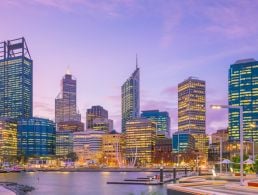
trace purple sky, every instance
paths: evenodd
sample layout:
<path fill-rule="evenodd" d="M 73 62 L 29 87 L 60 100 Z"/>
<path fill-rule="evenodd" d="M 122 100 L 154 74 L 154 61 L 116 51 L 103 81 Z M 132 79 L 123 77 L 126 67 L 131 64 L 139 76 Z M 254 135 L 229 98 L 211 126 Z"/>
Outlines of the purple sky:
<path fill-rule="evenodd" d="M 11 0 L 0 0 L 0 25 L 0 41 L 25 36 L 34 62 L 34 115 L 54 119 L 54 100 L 60 89 L 60 81 L 68 66 L 78 82 L 78 104 L 84 123 L 86 109 L 93 105 L 101 105 L 108 109 L 110 117 L 115 121 L 115 128 L 120 131 L 120 116 L 121 112 L 120 87 L 127 77 L 135 70 L 135 56 L 138 52 L 141 75 L 141 110 L 148 109 L 157 109 L 170 111 L 173 132 L 177 127 L 177 84 L 190 76 L 195 76 L 206 81 L 207 89 L 207 131 L 210 132 L 227 126 L 227 111 L 213 111 L 208 107 L 212 103 L 227 103 L 227 77 L 229 65 L 239 59 L 252 57 L 257 58 L 258 44 L 258 1 L 254 0 L 218 0 L 214 1 L 196 0 L 162 0 L 156 1 L 146 0 Z"/>

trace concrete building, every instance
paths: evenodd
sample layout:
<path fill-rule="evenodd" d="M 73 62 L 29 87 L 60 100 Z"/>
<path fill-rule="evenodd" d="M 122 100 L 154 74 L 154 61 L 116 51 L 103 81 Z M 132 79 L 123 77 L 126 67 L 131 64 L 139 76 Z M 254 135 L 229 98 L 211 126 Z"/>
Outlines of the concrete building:
<path fill-rule="evenodd" d="M 0 121 L 0 162 L 9 162 L 14 160 L 13 158 L 17 156 L 17 123 L 13 120 L 1 118 Z"/>
<path fill-rule="evenodd" d="M 104 161 L 104 165 L 105 164 L 112 167 L 120 167 L 124 162 L 124 156 L 123 152 L 124 148 L 123 143 L 124 135 L 122 134 L 116 133 L 115 131 L 111 132 L 111 133 L 103 135 L 102 140 L 102 149 Z"/>
<path fill-rule="evenodd" d="M 60 157 L 64 157 L 68 154 L 72 152 L 73 152 L 73 132 L 71 131 L 58 131 L 60 132 L 56 132 L 56 156 Z"/>
<path fill-rule="evenodd" d="M 128 120 L 126 124 L 125 143 L 125 152 L 127 163 L 131 165 L 143 166 L 150 165 L 153 161 L 154 148 L 155 144 L 156 136 L 156 123 L 150 120 L 142 118 L 137 118 L 139 119 L 134 119 L 129 121 Z"/>
<path fill-rule="evenodd" d="M 77 108 L 76 95 L 77 97 L 77 88 L 76 81 L 70 73 L 69 71 L 68 71 L 63 78 L 61 82 L 61 92 L 60 92 L 55 100 L 55 121 L 58 125 L 59 122 L 76 121 L 81 121 L 81 115 L 78 113 Z"/>

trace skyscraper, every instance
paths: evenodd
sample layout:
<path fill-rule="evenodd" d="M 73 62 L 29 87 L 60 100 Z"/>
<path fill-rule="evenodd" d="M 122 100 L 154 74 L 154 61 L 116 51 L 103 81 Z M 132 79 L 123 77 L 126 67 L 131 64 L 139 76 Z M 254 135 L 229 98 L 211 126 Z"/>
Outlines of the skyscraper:
<path fill-rule="evenodd" d="M 159 137 L 169 137 L 170 135 L 170 120 L 169 113 L 167 112 L 161 112 L 158 110 L 144 110 L 146 111 L 142 111 L 141 117 L 149 119 L 154 121 L 155 123 L 156 121 L 157 129 L 157 133 Z"/>
<path fill-rule="evenodd" d="M 154 121 L 143 118 L 137 118 L 139 119 L 134 119 L 127 121 L 126 125 L 125 142 L 125 154 L 128 165 L 129 164 L 132 166 L 136 165 L 143 166 L 150 164 L 153 162 L 154 149 L 156 137 L 156 124 Z"/>
<path fill-rule="evenodd" d="M 228 95 L 229 105 L 236 106 L 243 106 L 243 119 L 244 139 L 252 139 L 258 142 L 258 61 L 251 59 L 245 59 L 243 60 L 239 60 L 230 66 L 229 73 L 229 80 L 228 87 L 229 93 Z M 235 141 L 239 140 L 239 125 L 240 127 L 239 118 L 239 110 L 235 109 L 229 109 L 229 141 Z"/>
<path fill-rule="evenodd" d="M 190 77 L 178 85 L 178 130 L 190 133 L 193 137 L 195 141 L 195 149 L 204 154 L 204 157 L 207 157 L 208 149 L 208 138 L 206 134 L 205 135 L 206 129 L 206 96 L 205 81 L 200 80 L 194 77 Z"/>
<path fill-rule="evenodd" d="M 206 125 L 205 126 L 206 116 L 206 112 L 205 91 L 205 81 L 203 81 L 193 77 L 190 77 L 178 85 L 178 129 L 179 131 L 188 130 L 194 131 L 196 132 L 205 133 Z"/>
<path fill-rule="evenodd" d="M 55 119 L 56 123 L 70 121 L 81 121 L 81 115 L 77 112 L 76 93 L 76 81 L 72 76 L 69 71 L 68 71 L 63 78 L 61 82 L 61 91 L 57 97 L 55 101 Z"/>
<path fill-rule="evenodd" d="M 139 117 L 140 105 L 140 71 L 138 67 L 137 58 L 136 59 L 136 68 L 134 72 L 132 74 L 125 82 L 122 86 L 121 88 L 122 110 L 122 132 L 125 132 L 126 130 L 125 125 L 126 127 L 126 122 L 132 119 L 137 118 Z"/>
<path fill-rule="evenodd" d="M 93 106 L 89 109 L 87 109 L 86 114 L 86 121 L 87 129 L 93 129 L 98 130 L 98 126 L 99 126 L 99 130 L 104 130 L 108 129 L 108 111 L 106 110 L 101 106 L 97 105 L 98 106 Z M 103 124 L 106 122 L 106 125 Z M 104 128 L 106 129 L 101 129 Z M 103 125 L 100 125 L 101 124 Z M 104 127 L 105 126 L 107 127 Z"/>
<path fill-rule="evenodd" d="M 27 44 L 24 38 L 20 38 L 6 41 L 0 43 L 0 117 L 15 119 L 26 118 L 32 117 L 33 113 L 32 103 L 33 101 L 33 93 L 32 95 L 33 87 L 33 80 L 32 76 L 33 72 L 33 62 L 31 58 L 30 53 L 28 49 Z"/>

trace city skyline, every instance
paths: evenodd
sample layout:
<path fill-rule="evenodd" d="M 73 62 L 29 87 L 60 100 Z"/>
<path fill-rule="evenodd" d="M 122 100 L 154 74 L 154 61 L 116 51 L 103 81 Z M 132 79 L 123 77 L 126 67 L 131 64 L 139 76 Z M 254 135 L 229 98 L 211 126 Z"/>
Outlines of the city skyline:
<path fill-rule="evenodd" d="M 176 85 L 189 76 L 195 76 L 207 82 L 207 133 L 227 126 L 227 111 L 211 112 L 208 106 L 212 103 L 227 104 L 227 89 L 228 69 L 231 64 L 240 59 L 253 57 L 257 59 L 257 27 L 255 21 L 257 3 L 253 1 L 238 2 L 230 1 L 225 2 L 219 1 L 194 5 L 186 1 L 173 3 L 179 5 L 174 8 L 172 4 L 163 2 L 158 5 L 152 2 L 145 6 L 135 1 L 122 1 L 118 3 L 114 2 L 110 4 L 100 1 L 93 7 L 94 3 L 84 3 L 67 1 L 62 5 L 50 0 L 33 2 L 23 1 L 0 2 L 4 9 L 0 16 L 5 19 L 5 27 L 0 31 L 1 41 L 8 40 L 18 37 L 24 36 L 29 45 L 34 64 L 34 114 L 54 119 L 54 100 L 59 87 L 59 80 L 65 72 L 67 66 L 70 66 L 72 74 L 78 79 L 78 102 L 81 113 L 85 113 L 86 109 L 94 105 L 103 105 L 110 113 L 110 118 L 115 121 L 115 129 L 120 130 L 121 109 L 120 88 L 125 78 L 134 70 L 135 52 L 139 54 L 139 66 L 141 70 L 141 110 L 156 109 L 169 111 L 171 119 L 171 128 L 174 132 L 177 125 L 177 92 Z M 21 17 L 17 14 L 7 17 L 10 11 L 24 13 Z M 195 25 L 190 25 L 189 16 L 196 21 Z M 105 70 L 108 74 L 101 74 L 100 70 Z M 154 9 L 154 13 L 148 13 L 149 9 Z M 185 13 L 182 11 L 182 7 L 186 8 Z M 188 28 L 184 28 L 184 24 L 188 24 Z M 23 9 L 26 5 L 26 15 Z M 86 27 L 81 27 L 82 22 Z M 61 18 L 65 21 L 61 23 Z M 204 31 L 199 30 L 204 27 Z"/>

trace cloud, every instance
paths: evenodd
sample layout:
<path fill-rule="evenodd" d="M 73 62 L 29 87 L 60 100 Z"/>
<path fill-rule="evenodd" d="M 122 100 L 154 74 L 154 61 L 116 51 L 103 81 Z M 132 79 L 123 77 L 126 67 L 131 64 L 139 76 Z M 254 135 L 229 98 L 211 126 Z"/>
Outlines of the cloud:
<path fill-rule="evenodd" d="M 257 10 L 258 6 L 258 1 L 249 0 L 241 1 L 230 0 L 228 1 L 217 1 L 216 3 L 208 5 L 203 10 L 203 16 L 207 18 L 209 23 L 207 26 L 206 30 L 210 32 L 223 35 L 228 38 L 240 38 L 249 36 L 258 32 L 258 25 L 256 19 L 258 16 Z"/>
<path fill-rule="evenodd" d="M 163 94 L 171 96 L 177 96 L 178 90 L 178 86 L 173 85 L 171 86 L 166 88 L 162 90 L 161 94 Z"/>
<path fill-rule="evenodd" d="M 34 111 L 33 111 L 35 116 L 40 116 L 47 118 L 54 119 L 54 107 L 51 105 L 47 103 L 45 103 L 42 101 L 34 101 L 33 105 L 34 107 L 33 106 Z M 40 112 L 40 115 L 39 114 Z"/>

